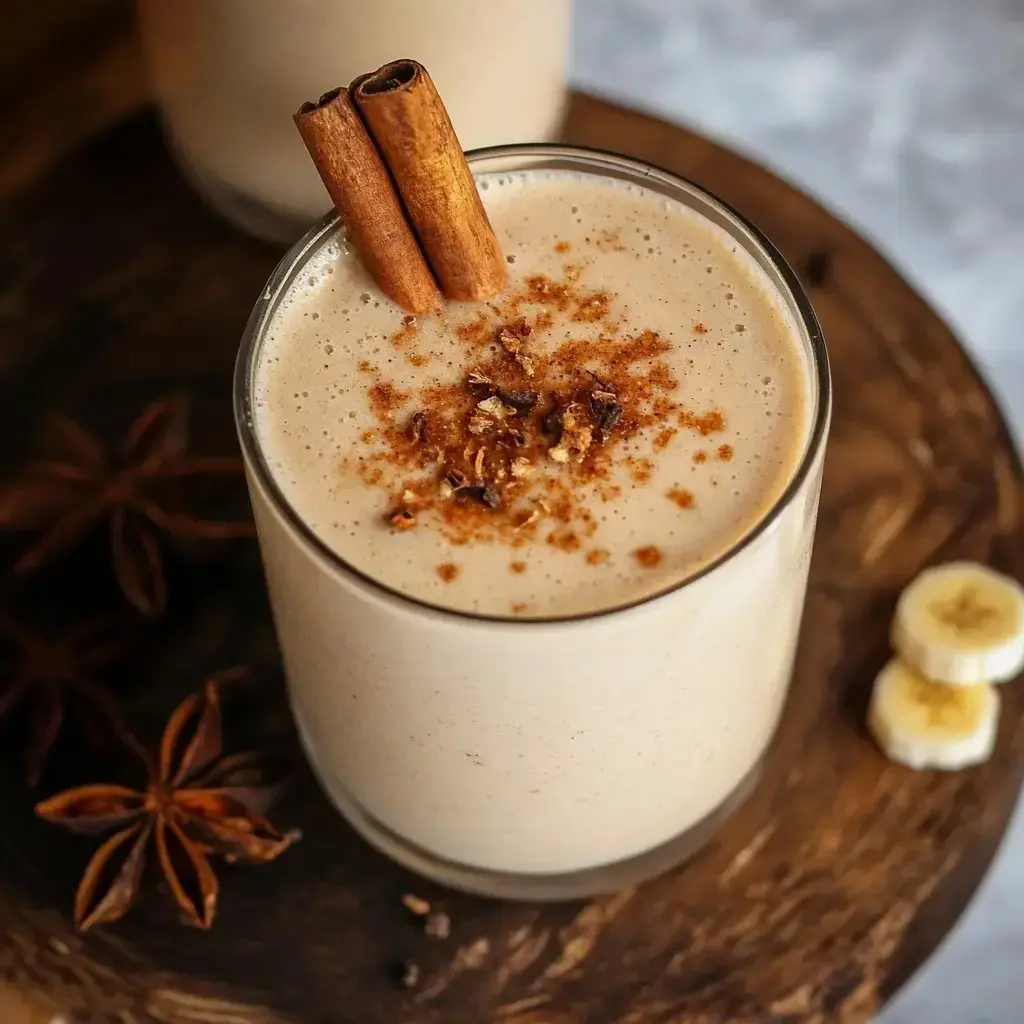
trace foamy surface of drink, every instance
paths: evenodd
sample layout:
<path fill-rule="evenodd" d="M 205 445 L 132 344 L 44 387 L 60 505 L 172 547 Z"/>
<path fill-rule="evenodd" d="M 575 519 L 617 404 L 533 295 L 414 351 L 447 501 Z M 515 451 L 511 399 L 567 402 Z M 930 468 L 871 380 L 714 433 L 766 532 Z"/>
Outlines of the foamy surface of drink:
<path fill-rule="evenodd" d="M 636 185 L 565 171 L 528 171 L 478 178 L 489 216 L 509 263 L 509 292 L 494 303 L 448 303 L 442 315 L 411 321 L 377 290 L 340 232 L 327 241 L 294 281 L 272 316 L 254 376 L 255 428 L 272 475 L 296 513 L 346 564 L 397 592 L 444 608 L 501 616 L 540 617 L 589 613 L 621 606 L 676 586 L 730 549 L 766 515 L 792 478 L 808 439 L 811 391 L 808 364 L 796 324 L 765 274 L 726 232 L 681 204 Z M 496 384 L 507 371 L 506 387 L 535 390 L 534 431 L 554 445 L 545 409 L 568 409 L 587 435 L 564 462 L 527 441 L 528 478 L 511 479 L 522 418 L 506 403 L 484 457 L 477 453 L 477 435 L 468 436 L 458 473 L 430 436 L 475 412 L 489 392 L 466 393 L 468 374 L 477 373 Z M 501 508 L 491 510 L 479 496 L 488 479 L 500 490 Z M 524 347 L 514 354 L 501 331 L 523 325 Z M 610 405 L 621 406 L 621 422 L 603 418 Z"/>

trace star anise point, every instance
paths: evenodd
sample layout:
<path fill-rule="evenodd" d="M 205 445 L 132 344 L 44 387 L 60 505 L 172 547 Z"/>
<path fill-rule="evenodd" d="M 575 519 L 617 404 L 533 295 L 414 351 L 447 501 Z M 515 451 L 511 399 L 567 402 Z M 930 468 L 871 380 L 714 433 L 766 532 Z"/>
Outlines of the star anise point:
<path fill-rule="evenodd" d="M 76 787 L 41 802 L 35 810 L 39 817 L 77 832 L 96 833 L 119 829 L 98 848 L 86 869 L 76 895 L 75 922 L 81 930 L 120 919 L 130 909 L 140 889 L 145 850 L 151 837 L 162 874 L 187 923 L 207 930 L 215 919 L 219 885 L 209 859 L 217 854 L 228 862 L 269 863 L 300 838 L 298 830 L 279 832 L 264 815 L 263 781 L 254 774 L 257 754 L 222 756 L 222 729 L 218 677 L 213 677 L 179 704 L 168 720 L 145 790 L 114 784 L 95 784 Z M 120 866 L 107 886 L 101 884 L 131 840 Z M 228 672 L 220 678 L 231 678 L 238 673 Z"/>
<path fill-rule="evenodd" d="M 128 601 L 144 616 L 162 613 L 167 600 L 164 562 L 158 536 L 186 539 L 223 540 L 254 536 L 252 522 L 207 518 L 180 502 L 181 488 L 241 472 L 241 460 L 235 456 L 193 456 L 186 453 L 188 406 L 186 396 L 178 395 L 151 403 L 133 423 L 118 449 L 109 452 L 94 436 L 68 417 L 56 417 L 50 429 L 58 454 L 33 463 L 0 490 L 0 529 L 33 532 L 39 536 L 17 560 L 13 570 L 18 577 L 31 574 L 76 546 L 104 520 L 108 520 L 116 580 Z"/>

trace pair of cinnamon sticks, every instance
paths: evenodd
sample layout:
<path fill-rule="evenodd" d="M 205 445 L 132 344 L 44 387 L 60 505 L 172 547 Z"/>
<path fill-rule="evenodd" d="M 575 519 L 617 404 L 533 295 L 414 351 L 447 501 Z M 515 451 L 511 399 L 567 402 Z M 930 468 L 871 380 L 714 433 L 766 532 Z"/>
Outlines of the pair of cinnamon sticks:
<path fill-rule="evenodd" d="M 305 103 L 294 116 L 295 123 L 359 255 L 382 291 L 409 313 L 424 314 L 438 309 L 442 294 L 449 299 L 474 300 L 494 296 L 505 286 L 507 267 L 467 163 L 443 103 L 426 69 L 414 60 L 402 60 L 386 64 L 375 73 L 357 77 L 348 88 L 332 89 L 315 103 Z"/>

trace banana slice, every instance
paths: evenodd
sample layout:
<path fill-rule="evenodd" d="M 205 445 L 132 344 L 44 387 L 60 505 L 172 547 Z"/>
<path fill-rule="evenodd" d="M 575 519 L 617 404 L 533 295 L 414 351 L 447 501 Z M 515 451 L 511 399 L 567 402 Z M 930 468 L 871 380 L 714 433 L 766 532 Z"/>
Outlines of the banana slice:
<path fill-rule="evenodd" d="M 999 714 L 999 695 L 992 685 L 961 687 L 929 682 L 894 657 L 876 677 L 868 713 L 868 727 L 878 744 L 889 759 L 916 769 L 932 768 L 954 770 L 988 760 L 994 747 Z"/>
<path fill-rule="evenodd" d="M 954 562 L 923 571 L 903 592 L 898 602 L 892 629 L 892 643 L 899 655 L 925 677 L 933 681 L 962 686 L 1005 681 L 1015 676 L 1024 666 L 1024 587 L 1014 580 L 979 564 L 968 562 Z"/>

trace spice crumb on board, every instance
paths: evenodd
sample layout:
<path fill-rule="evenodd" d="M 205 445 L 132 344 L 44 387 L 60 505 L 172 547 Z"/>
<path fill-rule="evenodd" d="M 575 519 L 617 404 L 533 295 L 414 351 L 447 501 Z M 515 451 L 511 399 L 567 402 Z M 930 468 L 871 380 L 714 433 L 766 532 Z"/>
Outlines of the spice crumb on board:
<path fill-rule="evenodd" d="M 411 893 L 407 893 L 402 896 L 401 901 L 407 910 L 416 917 L 424 917 L 430 913 L 431 909 L 431 905 L 429 901 L 422 897 Z"/>
<path fill-rule="evenodd" d="M 411 961 L 406 961 L 399 965 L 399 979 L 401 986 L 407 989 L 414 989 L 419 985 L 421 973 L 419 965 Z"/>
<path fill-rule="evenodd" d="M 424 934 L 429 937 L 443 940 L 449 937 L 451 933 L 451 918 L 445 913 L 440 911 L 431 913 L 427 916 L 424 925 Z"/>

